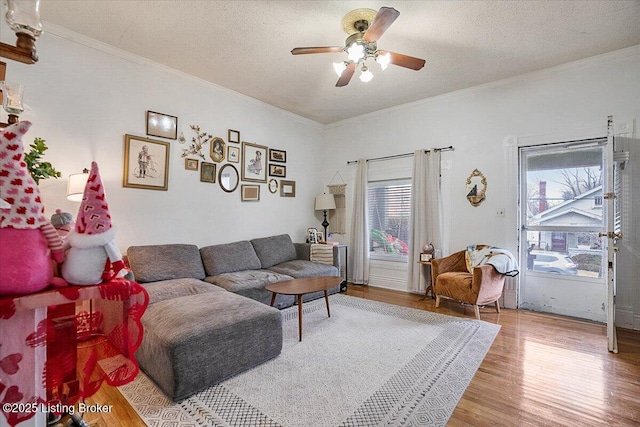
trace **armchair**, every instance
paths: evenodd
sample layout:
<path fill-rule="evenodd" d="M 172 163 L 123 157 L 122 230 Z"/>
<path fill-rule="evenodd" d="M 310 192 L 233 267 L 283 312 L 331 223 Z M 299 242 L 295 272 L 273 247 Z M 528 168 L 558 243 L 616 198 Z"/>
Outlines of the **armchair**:
<path fill-rule="evenodd" d="M 436 308 L 440 305 L 441 297 L 457 300 L 464 303 L 473 304 L 476 318 L 480 321 L 479 306 L 495 303 L 496 312 L 500 313 L 498 300 L 501 296 L 505 280 L 505 275 L 497 272 L 493 265 L 486 264 L 474 268 L 472 273 L 468 272 L 465 256 L 465 251 L 463 250 L 443 258 L 432 260 L 431 266 L 433 290 L 436 297 Z"/>

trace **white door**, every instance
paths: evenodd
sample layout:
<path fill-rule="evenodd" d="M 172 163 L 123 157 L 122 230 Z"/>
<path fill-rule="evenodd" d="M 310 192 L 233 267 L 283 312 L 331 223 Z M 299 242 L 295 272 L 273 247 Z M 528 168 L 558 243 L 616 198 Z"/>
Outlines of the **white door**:
<path fill-rule="evenodd" d="M 606 157 L 607 137 L 590 140 L 578 141 L 523 147 L 519 148 L 521 213 L 520 222 L 521 275 L 518 307 L 603 322 L 607 321 L 607 277 L 606 248 L 600 233 L 606 233 L 606 204 L 603 197 L 607 179 L 606 172 Z"/>

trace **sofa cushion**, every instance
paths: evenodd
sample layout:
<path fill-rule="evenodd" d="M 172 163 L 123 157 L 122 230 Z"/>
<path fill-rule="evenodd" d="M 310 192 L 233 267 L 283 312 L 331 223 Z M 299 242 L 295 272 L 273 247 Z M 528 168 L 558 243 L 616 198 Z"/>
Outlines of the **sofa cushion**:
<path fill-rule="evenodd" d="M 289 235 L 287 234 L 280 235 L 263 238 L 253 239 L 251 242 L 260 261 L 262 268 L 268 268 L 278 264 L 296 259 L 296 249 Z"/>
<path fill-rule="evenodd" d="M 164 245 L 132 246 L 128 248 L 127 253 L 130 266 L 134 273 L 136 282 L 143 283 L 165 280 L 184 278 L 190 278 L 202 280 L 206 275 L 197 245 L 181 244 L 168 244 Z"/>
<path fill-rule="evenodd" d="M 292 277 L 274 272 L 269 270 L 246 270 L 232 273 L 226 273 L 214 276 L 209 276 L 205 278 L 206 282 L 211 283 L 223 289 L 268 305 L 270 304 L 272 293 L 264 288 L 269 284 L 292 279 Z M 276 308 L 283 308 L 293 305 L 294 297 L 285 296 L 288 298 L 281 298 L 277 300 Z"/>
<path fill-rule="evenodd" d="M 213 292 L 225 292 L 224 289 L 196 279 L 188 278 L 174 279 L 153 282 L 149 282 L 141 285 L 147 290 L 149 297 L 149 304 L 152 304 L 169 299 L 178 298 L 184 296 Z"/>
<path fill-rule="evenodd" d="M 269 270 L 296 278 L 324 276 L 339 276 L 339 271 L 335 266 L 321 263 L 303 260 L 294 260 L 281 263 L 270 267 Z"/>
<path fill-rule="evenodd" d="M 200 252 L 207 276 L 213 276 L 221 274 L 245 270 L 259 270 L 261 267 L 261 263 L 256 253 L 252 244 L 248 241 L 240 241 L 232 243 L 208 246 L 200 249 Z"/>

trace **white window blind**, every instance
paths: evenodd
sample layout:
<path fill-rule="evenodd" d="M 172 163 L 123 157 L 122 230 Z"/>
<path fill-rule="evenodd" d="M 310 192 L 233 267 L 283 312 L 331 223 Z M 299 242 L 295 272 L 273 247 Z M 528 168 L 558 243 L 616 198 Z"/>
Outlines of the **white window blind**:
<path fill-rule="evenodd" d="M 411 199 L 411 185 L 408 179 L 400 180 L 369 182 L 367 191 L 369 216 L 370 238 L 371 257 L 375 259 L 382 259 L 402 261 L 407 261 Z"/>

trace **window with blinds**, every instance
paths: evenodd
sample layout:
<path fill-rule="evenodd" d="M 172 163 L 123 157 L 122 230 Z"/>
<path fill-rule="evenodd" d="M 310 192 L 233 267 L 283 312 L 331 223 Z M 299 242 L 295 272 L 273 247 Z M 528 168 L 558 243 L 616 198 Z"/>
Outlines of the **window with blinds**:
<path fill-rule="evenodd" d="M 369 217 L 371 258 L 401 261 L 407 262 L 411 200 L 411 184 L 409 179 L 401 180 L 369 182 L 367 192 Z"/>

